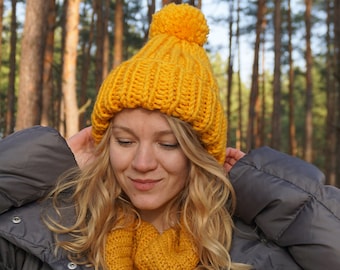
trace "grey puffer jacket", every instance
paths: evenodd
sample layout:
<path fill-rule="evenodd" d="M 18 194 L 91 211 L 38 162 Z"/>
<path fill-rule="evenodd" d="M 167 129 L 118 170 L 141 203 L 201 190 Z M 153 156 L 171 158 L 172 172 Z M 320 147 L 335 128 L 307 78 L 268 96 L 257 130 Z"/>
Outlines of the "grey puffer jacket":
<path fill-rule="evenodd" d="M 51 209 L 49 201 L 37 202 L 51 190 L 60 174 L 77 165 L 73 155 L 65 141 L 55 129 L 36 126 L 25 130 L 17 132 L 0 141 L 0 258 L 0 270 L 42 270 L 89 269 L 75 264 L 68 260 L 66 255 L 61 252 L 54 254 L 54 242 L 52 233 L 47 229 L 41 218 L 42 214 Z"/>
<path fill-rule="evenodd" d="M 235 221 L 236 226 L 231 253 L 233 261 L 251 264 L 257 270 L 278 269 L 284 270 L 305 269 L 309 270 L 332 269 L 340 269 L 340 191 L 334 187 L 324 186 L 322 173 L 310 164 L 268 148 L 260 148 L 249 153 L 234 166 L 230 174 L 230 178 L 235 188 L 238 198 L 238 203 Z M 0 269 L 12 270 L 89 269 L 70 262 L 64 253 L 54 254 L 54 242 L 52 233 L 48 230 L 42 221 L 41 214 L 52 210 L 48 201 L 36 201 L 42 197 L 54 186 L 56 178 L 67 169 L 76 165 L 73 154 L 62 137 L 52 128 L 34 127 L 16 133 L 0 141 L 0 214 Z"/>
<path fill-rule="evenodd" d="M 234 242 L 231 253 L 234 260 L 245 262 L 256 265 L 258 269 L 304 269 L 309 270 L 340 269 L 340 189 L 324 185 L 325 181 L 324 175 L 314 166 L 301 160 L 276 151 L 266 147 L 252 151 L 237 162 L 230 172 L 230 179 L 237 194 L 237 210 L 236 215 L 246 224 L 252 226 L 257 234 L 257 238 L 267 247 L 274 247 L 267 249 L 268 254 L 274 252 L 263 260 L 264 250 L 258 251 L 264 246 L 254 241 L 246 241 L 244 237 L 237 237 Z M 285 260 L 280 252 L 276 252 L 278 247 L 284 249 L 296 263 L 295 267 L 285 265 L 289 260 Z M 255 238 L 254 230 L 251 237 Z"/>

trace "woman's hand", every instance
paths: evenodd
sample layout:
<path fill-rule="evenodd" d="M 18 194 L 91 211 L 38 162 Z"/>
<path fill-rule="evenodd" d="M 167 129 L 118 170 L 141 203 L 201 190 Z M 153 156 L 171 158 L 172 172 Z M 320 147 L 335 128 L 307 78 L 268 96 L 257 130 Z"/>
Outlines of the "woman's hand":
<path fill-rule="evenodd" d="M 75 157 L 75 159 L 81 170 L 85 165 L 94 160 L 95 157 L 94 152 L 95 146 L 94 141 L 91 134 L 92 126 L 85 128 L 80 131 L 76 134 L 66 140 L 68 145 L 73 153 Z"/>
<path fill-rule="evenodd" d="M 229 147 L 227 147 L 226 152 L 226 159 L 224 165 L 224 167 L 228 173 L 229 173 L 232 168 L 237 161 L 242 158 L 245 154 L 245 153 L 238 149 L 233 148 Z"/>

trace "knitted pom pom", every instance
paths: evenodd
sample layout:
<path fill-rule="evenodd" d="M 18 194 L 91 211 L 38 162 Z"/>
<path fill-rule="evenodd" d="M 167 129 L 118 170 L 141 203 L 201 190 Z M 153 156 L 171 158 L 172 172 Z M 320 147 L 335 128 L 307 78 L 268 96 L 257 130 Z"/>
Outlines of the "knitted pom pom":
<path fill-rule="evenodd" d="M 204 16 L 200 10 L 188 4 L 177 5 L 173 3 L 166 6 L 158 12 L 153 15 L 153 20 L 150 26 L 149 37 L 151 38 L 157 35 L 162 34 L 166 34 L 177 37 L 182 40 L 186 40 L 190 42 L 196 43 L 202 47 L 207 40 L 207 37 L 209 30 L 207 23 Z"/>

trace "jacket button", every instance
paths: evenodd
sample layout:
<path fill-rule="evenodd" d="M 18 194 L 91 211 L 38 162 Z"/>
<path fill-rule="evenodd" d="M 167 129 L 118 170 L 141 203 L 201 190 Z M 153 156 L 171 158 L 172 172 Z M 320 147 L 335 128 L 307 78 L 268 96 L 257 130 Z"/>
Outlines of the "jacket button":
<path fill-rule="evenodd" d="M 73 263 L 74 262 L 69 262 L 67 265 L 68 269 L 71 269 L 72 270 L 77 268 L 77 264 Z"/>
<path fill-rule="evenodd" d="M 16 216 L 14 216 L 13 218 L 12 216 L 12 221 L 14 224 L 18 224 L 22 222 L 20 221 L 22 221 L 20 217 Z"/>

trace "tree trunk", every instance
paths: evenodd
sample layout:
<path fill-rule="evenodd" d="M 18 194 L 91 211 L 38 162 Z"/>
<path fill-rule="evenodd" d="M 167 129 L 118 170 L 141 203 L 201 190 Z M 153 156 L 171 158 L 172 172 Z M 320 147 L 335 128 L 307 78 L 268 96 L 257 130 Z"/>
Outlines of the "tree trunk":
<path fill-rule="evenodd" d="M 296 132 L 295 123 L 295 119 L 294 115 L 295 111 L 294 100 L 294 69 L 293 60 L 292 37 L 292 32 L 291 7 L 291 0 L 288 0 L 288 9 L 287 13 L 288 19 L 287 17 L 288 29 L 288 51 L 289 57 L 288 55 L 289 67 L 289 86 L 288 84 L 289 92 L 289 153 L 294 156 L 296 156 L 297 152 Z"/>
<path fill-rule="evenodd" d="M 84 128 L 88 125 L 87 120 L 85 113 L 87 104 L 91 102 L 88 98 L 87 92 L 88 84 L 88 78 L 91 61 L 91 50 L 93 42 L 94 32 L 94 23 L 95 25 L 94 18 L 96 12 L 92 11 L 91 20 L 89 29 L 83 31 L 88 31 L 88 38 L 83 40 L 81 47 L 82 53 L 81 75 L 80 84 L 80 94 L 79 101 L 82 108 L 85 108 L 82 110 L 80 110 L 79 118 L 80 124 L 80 128 Z M 83 13 L 85 17 L 87 10 L 87 5 L 84 5 Z"/>
<path fill-rule="evenodd" d="M 95 67 L 95 85 L 97 91 L 100 87 L 102 83 L 103 79 L 103 68 L 104 40 L 105 26 L 104 21 L 103 0 L 94 0 L 94 8 L 97 16 L 96 25 L 96 46 Z"/>
<path fill-rule="evenodd" d="M 79 131 L 79 116 L 77 103 L 76 88 L 76 79 L 77 49 L 79 33 L 78 27 L 79 19 L 79 10 L 80 0 L 69 0 L 66 13 L 65 30 L 66 34 L 65 39 L 65 48 L 63 60 L 62 88 L 64 107 L 66 130 L 65 136 L 69 137 Z"/>
<path fill-rule="evenodd" d="M 109 63 L 110 61 L 110 43 L 109 36 L 108 27 L 110 4 L 110 0 L 106 0 L 104 1 L 103 14 L 103 30 L 104 28 L 103 35 L 104 33 L 103 40 L 103 54 L 102 73 L 102 81 L 107 77 L 109 70 L 111 66 Z"/>
<path fill-rule="evenodd" d="M 63 86 L 63 78 L 62 80 L 64 66 L 61 63 L 60 68 L 60 77 L 57 81 L 56 84 L 57 86 L 55 92 L 55 99 L 53 103 L 55 117 L 54 118 L 54 125 L 59 131 L 62 136 L 65 136 L 66 130 L 65 116 L 64 114 L 65 110 L 64 106 L 64 102 L 63 100 L 64 98 L 62 90 Z M 62 11 L 60 21 L 62 35 L 61 36 L 60 47 L 61 45 L 61 56 L 62 60 L 64 58 L 65 50 L 66 25 L 66 21 L 68 5 L 68 0 L 66 0 L 61 3 L 61 7 Z"/>
<path fill-rule="evenodd" d="M 326 23 L 327 27 L 326 38 L 327 49 L 326 60 L 326 66 L 327 72 L 325 73 L 327 98 L 326 103 L 327 113 L 325 130 L 326 128 L 325 137 L 325 167 L 326 183 L 332 185 L 336 185 L 336 147 L 333 146 L 336 145 L 336 120 L 335 122 L 336 114 L 333 112 L 336 112 L 336 104 L 335 79 L 333 75 L 335 71 L 333 56 L 334 54 L 333 45 L 331 41 L 331 19 L 334 15 L 330 4 L 330 0 L 326 0 L 326 5 L 327 18 Z"/>
<path fill-rule="evenodd" d="M 16 129 L 18 130 L 35 125 L 40 124 L 41 110 L 41 95 L 43 66 L 43 56 L 46 38 L 46 29 L 48 13 L 48 2 L 46 5 L 46 0 L 27 0 L 26 5 L 25 23 L 24 28 L 22 42 L 19 77 L 18 106 Z"/>
<path fill-rule="evenodd" d="M 265 34 L 265 30 L 263 30 L 262 39 L 262 62 L 261 87 L 261 91 L 260 95 L 262 98 L 261 97 L 261 102 L 259 102 L 261 109 L 259 112 L 261 111 L 261 117 L 257 117 L 258 121 L 257 120 L 258 129 L 258 133 L 255 140 L 256 142 L 255 147 L 259 147 L 265 144 L 267 133 L 265 129 L 266 127 L 266 114 L 267 110 L 266 105 L 267 104 L 266 99 L 267 95 L 266 86 L 266 68 L 265 64 L 266 50 L 265 42 L 266 42 Z"/>
<path fill-rule="evenodd" d="M 238 53 L 238 73 L 237 71 L 238 77 L 238 95 L 237 93 L 238 99 L 238 121 L 236 133 L 236 143 L 235 147 L 238 149 L 243 149 L 243 120 L 242 105 L 243 101 L 242 96 L 242 92 L 241 71 L 241 63 L 240 58 L 241 60 L 240 39 L 240 0 L 238 0 L 237 5 L 237 14 L 236 41 L 236 45 Z"/>
<path fill-rule="evenodd" d="M 114 49 L 113 68 L 117 67 L 123 60 L 123 46 L 124 26 L 124 9 L 123 11 L 124 4 L 124 0 L 116 0 L 114 24 Z"/>
<path fill-rule="evenodd" d="M 152 20 L 152 16 L 155 12 L 156 8 L 156 1 L 154 0 L 148 0 L 148 9 L 147 13 L 148 25 L 149 26 L 145 27 L 144 38 L 144 42 L 147 42 L 148 38 L 149 28 Z M 162 0 L 162 6 L 166 5 Z"/>
<path fill-rule="evenodd" d="M 16 7 L 17 0 L 11 0 L 12 8 L 10 32 L 11 33 L 10 42 L 10 52 L 9 67 L 10 67 L 8 83 L 7 98 L 7 105 L 5 121 L 6 125 L 5 126 L 4 136 L 8 135 L 14 131 L 15 121 L 14 122 L 15 116 L 15 87 L 16 65 L 16 55 L 17 33 Z"/>
<path fill-rule="evenodd" d="M 306 97 L 305 110 L 306 114 L 305 119 L 305 130 L 304 159 L 309 162 L 313 162 L 313 149 L 312 151 L 313 137 L 312 139 L 313 131 L 312 112 L 313 96 L 312 69 L 313 63 L 312 59 L 311 40 L 311 14 L 312 0 L 305 0 L 306 11 L 305 12 L 306 39 L 306 56 L 305 54 L 306 62 L 306 94 L 305 99 Z"/>
<path fill-rule="evenodd" d="M 201 0 L 195 1 L 197 0 L 191 0 L 187 2 L 189 3 L 189 4 L 198 8 L 199 9 L 201 9 L 202 5 L 202 1 Z M 232 2 L 233 2 L 233 0 L 229 1 Z"/>
<path fill-rule="evenodd" d="M 2 63 L 2 41 L 3 23 L 3 18 L 4 4 L 4 0 L 0 0 L 0 42 L 0 86 L 2 83 L 2 79 L 1 81 L 2 75 L 1 69 Z M 6 113 L 4 108 L 6 106 L 4 102 L 0 102 L 0 138 L 6 134 L 4 134 L 6 131 L 6 124 L 5 115 Z"/>
<path fill-rule="evenodd" d="M 256 140 L 256 136 L 258 136 L 258 132 L 256 124 L 258 115 L 258 102 L 259 84 L 258 80 L 259 72 L 259 53 L 261 38 L 261 34 L 266 26 L 265 18 L 264 17 L 266 9 L 266 0 L 259 0 L 258 3 L 257 17 L 256 28 L 256 35 L 254 52 L 254 56 L 252 74 L 252 80 L 251 85 L 249 106 L 248 121 L 247 144 L 247 151 L 255 147 Z"/>
<path fill-rule="evenodd" d="M 227 102 L 226 106 L 227 108 L 226 116 L 227 120 L 227 123 L 231 124 L 231 99 L 232 91 L 233 71 L 233 62 L 234 58 L 233 53 L 233 22 L 234 4 L 234 0 L 231 0 L 229 4 L 229 47 L 228 56 L 227 77 Z M 227 130 L 227 138 L 231 138 L 230 125 L 228 125 Z"/>
<path fill-rule="evenodd" d="M 42 99 L 41 125 L 45 126 L 49 126 L 53 124 L 52 118 L 53 114 L 52 105 L 51 107 L 53 95 L 53 81 L 52 70 L 53 64 L 54 42 L 54 32 L 56 21 L 56 5 L 55 0 L 48 0 L 49 4 L 48 23 L 48 29 L 46 37 L 46 43 L 44 57 L 43 76 Z"/>
<path fill-rule="evenodd" d="M 274 70 L 273 91 L 273 103 L 272 126 L 272 135 L 271 146 L 275 149 L 280 149 L 281 139 L 281 0 L 275 0 L 274 19 L 274 29 L 275 27 L 274 36 L 274 54 L 275 52 L 274 61 Z"/>
<path fill-rule="evenodd" d="M 335 57 L 334 55 L 335 63 L 335 71 L 334 76 L 335 74 L 336 85 L 337 101 L 334 112 L 335 112 L 336 134 L 336 162 L 337 166 L 336 179 L 336 186 L 340 187 L 340 165 L 339 167 L 340 161 L 340 74 L 340 19 L 340 1 L 336 0 L 334 3 L 334 27 Z"/>
<path fill-rule="evenodd" d="M 4 4 L 4 0 L 0 0 L 0 33 L 4 33 L 3 32 L 3 18 Z M 0 68 L 1 70 L 2 56 L 2 34 L 0 36 Z"/>
<path fill-rule="evenodd" d="M 182 0 L 162 0 L 162 6 L 164 6 L 171 3 L 180 4 L 182 3 Z"/>

